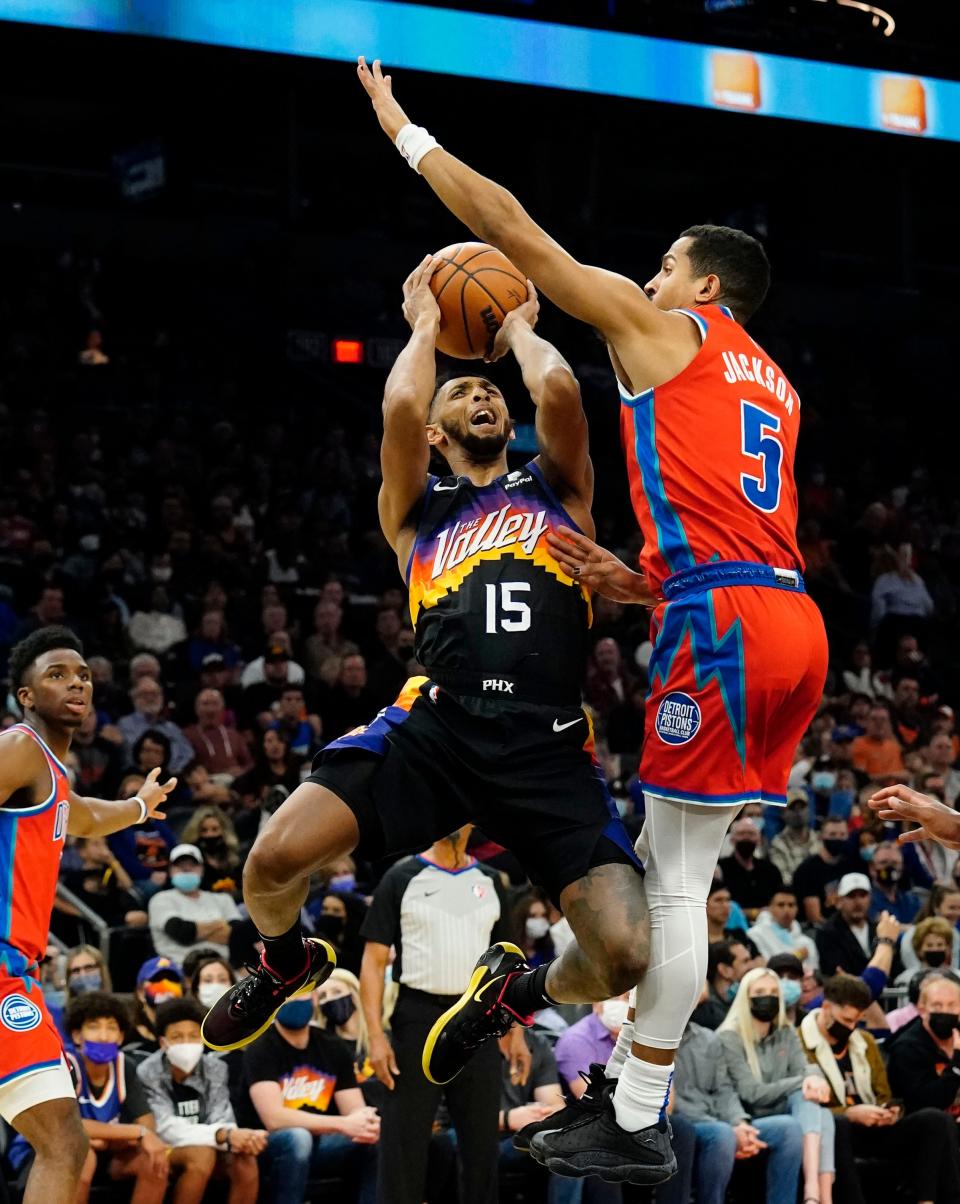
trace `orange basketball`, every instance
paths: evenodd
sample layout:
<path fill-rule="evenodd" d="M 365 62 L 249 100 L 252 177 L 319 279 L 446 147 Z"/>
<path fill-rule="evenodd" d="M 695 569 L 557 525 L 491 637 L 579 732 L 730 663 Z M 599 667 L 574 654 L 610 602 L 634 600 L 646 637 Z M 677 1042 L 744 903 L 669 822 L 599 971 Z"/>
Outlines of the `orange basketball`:
<path fill-rule="evenodd" d="M 476 242 L 464 242 L 449 246 L 435 253 L 444 262 L 433 274 L 430 284 L 442 312 L 437 347 L 450 356 L 467 359 L 484 357 L 492 348 L 494 339 L 506 314 L 527 300 L 526 281 L 521 272 L 498 250 L 487 244 Z"/>

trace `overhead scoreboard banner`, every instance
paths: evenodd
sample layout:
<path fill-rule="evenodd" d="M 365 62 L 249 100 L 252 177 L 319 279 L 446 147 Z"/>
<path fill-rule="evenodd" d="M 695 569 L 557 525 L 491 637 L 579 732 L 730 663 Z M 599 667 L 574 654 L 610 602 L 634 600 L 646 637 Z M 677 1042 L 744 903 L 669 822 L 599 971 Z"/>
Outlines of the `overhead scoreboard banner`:
<path fill-rule="evenodd" d="M 834 64 L 507 17 L 418 6 L 381 0 L 0 0 L 0 19 L 48 25 L 144 35 L 269 52 L 351 61 L 359 54 L 382 58 L 388 66 L 604 94 L 894 133 L 912 137 L 960 141 L 960 83 Z"/>

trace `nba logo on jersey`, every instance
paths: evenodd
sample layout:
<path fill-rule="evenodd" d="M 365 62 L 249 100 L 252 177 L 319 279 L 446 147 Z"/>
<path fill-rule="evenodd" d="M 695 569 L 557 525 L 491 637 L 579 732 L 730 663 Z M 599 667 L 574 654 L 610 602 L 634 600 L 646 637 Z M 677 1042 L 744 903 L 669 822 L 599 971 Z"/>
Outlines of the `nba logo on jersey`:
<path fill-rule="evenodd" d="M 0 1007 L 0 1020 L 9 1029 L 15 1032 L 26 1032 L 38 1026 L 42 1018 L 42 1013 L 37 1006 L 23 995 L 14 993 L 6 997 Z"/>
<path fill-rule="evenodd" d="M 701 711 L 697 702 L 684 692 L 675 691 L 663 698 L 657 710 L 655 726 L 659 738 L 665 743 L 672 745 L 684 745 L 694 738 L 701 724 Z"/>

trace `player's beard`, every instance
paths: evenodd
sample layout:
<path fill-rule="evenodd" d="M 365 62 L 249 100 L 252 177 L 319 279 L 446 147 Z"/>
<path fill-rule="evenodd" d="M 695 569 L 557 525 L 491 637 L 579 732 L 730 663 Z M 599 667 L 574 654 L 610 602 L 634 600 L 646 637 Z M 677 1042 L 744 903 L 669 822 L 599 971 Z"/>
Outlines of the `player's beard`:
<path fill-rule="evenodd" d="M 440 424 L 442 428 L 451 440 L 455 441 L 475 463 L 486 463 L 499 459 L 510 440 L 513 425 L 511 421 L 504 431 L 493 434 L 478 434 L 469 428 L 463 431 L 453 431 Z"/>

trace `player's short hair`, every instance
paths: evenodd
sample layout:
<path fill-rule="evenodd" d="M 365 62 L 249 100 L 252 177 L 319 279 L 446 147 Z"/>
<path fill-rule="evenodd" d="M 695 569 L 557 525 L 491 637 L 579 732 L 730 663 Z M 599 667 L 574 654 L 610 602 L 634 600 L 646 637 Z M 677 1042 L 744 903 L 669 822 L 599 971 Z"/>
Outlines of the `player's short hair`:
<path fill-rule="evenodd" d="M 175 1024 L 187 1021 L 192 1021 L 200 1025 L 208 1012 L 199 1001 L 189 996 L 167 1000 L 157 1008 L 154 1026 L 155 1033 L 158 1038 L 164 1036 L 168 1028 Z"/>
<path fill-rule="evenodd" d="M 823 993 L 826 1000 L 840 1007 L 851 1006 L 862 1012 L 867 1009 L 872 1001 L 871 991 L 861 977 L 854 977 L 844 974 L 837 974 L 826 979 L 823 984 Z"/>
<path fill-rule="evenodd" d="M 64 1016 L 64 1029 L 69 1034 L 82 1029 L 84 1024 L 104 1018 L 114 1018 L 124 1034 L 131 1026 L 129 1010 L 123 1001 L 115 995 L 104 991 L 91 991 L 81 994 L 70 1001 Z"/>
<path fill-rule="evenodd" d="M 10 653 L 9 668 L 11 690 L 14 694 L 24 684 L 24 678 L 27 672 L 41 655 L 54 649 L 67 648 L 83 655 L 82 643 L 71 629 L 58 625 L 40 627 L 14 646 Z"/>
<path fill-rule="evenodd" d="M 748 321 L 762 304 L 770 285 L 770 264 L 762 243 L 744 231 L 725 226 L 707 225 L 695 225 L 684 230 L 680 237 L 690 237 L 693 241 L 687 253 L 696 277 L 714 274 L 720 278 L 721 290 L 718 300 L 729 307 L 738 321 L 742 323 Z"/>

